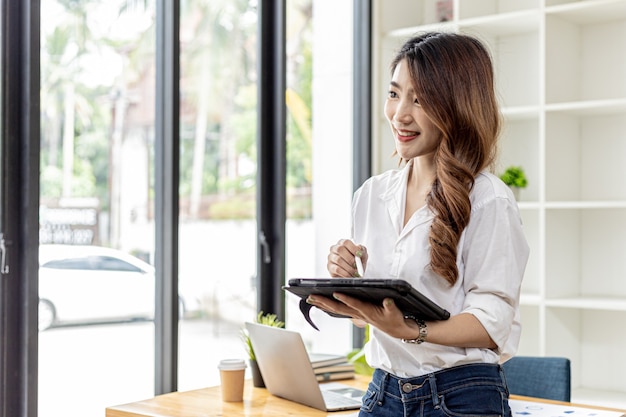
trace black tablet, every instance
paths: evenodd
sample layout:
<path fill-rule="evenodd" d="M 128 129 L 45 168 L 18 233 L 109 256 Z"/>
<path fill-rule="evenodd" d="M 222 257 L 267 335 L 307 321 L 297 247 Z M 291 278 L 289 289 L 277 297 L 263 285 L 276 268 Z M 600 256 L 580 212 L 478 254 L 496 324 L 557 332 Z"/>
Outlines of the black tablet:
<path fill-rule="evenodd" d="M 310 294 L 321 295 L 331 298 L 334 292 L 342 293 L 366 301 L 380 305 L 385 298 L 393 298 L 399 309 L 405 314 L 426 320 L 445 320 L 450 317 L 450 313 L 418 291 L 407 282 L 400 279 L 373 279 L 351 278 L 291 278 L 283 289 L 299 296 L 304 301 Z"/>

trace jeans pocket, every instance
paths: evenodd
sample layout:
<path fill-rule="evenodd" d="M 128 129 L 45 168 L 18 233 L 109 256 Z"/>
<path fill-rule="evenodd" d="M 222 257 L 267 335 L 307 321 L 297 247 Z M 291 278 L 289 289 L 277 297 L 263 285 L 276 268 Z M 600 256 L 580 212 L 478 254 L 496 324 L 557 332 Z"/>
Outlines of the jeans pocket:
<path fill-rule="evenodd" d="M 441 408 L 443 413 L 448 416 L 457 417 L 475 417 L 479 416 L 484 417 L 509 417 L 511 414 L 506 393 L 504 389 L 496 385 L 474 385 L 461 387 L 447 392 L 441 397 Z"/>
<path fill-rule="evenodd" d="M 367 413 L 371 413 L 376 405 L 377 401 L 378 392 L 369 388 L 366 393 L 362 399 L 362 405 L 360 409 L 363 412 Z"/>

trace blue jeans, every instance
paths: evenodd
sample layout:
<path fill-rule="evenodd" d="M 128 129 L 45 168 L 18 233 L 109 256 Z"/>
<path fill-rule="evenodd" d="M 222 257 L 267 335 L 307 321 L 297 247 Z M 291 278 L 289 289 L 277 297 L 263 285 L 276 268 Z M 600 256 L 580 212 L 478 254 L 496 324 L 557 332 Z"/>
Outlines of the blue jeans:
<path fill-rule="evenodd" d="M 475 416 L 512 417 L 508 402 L 509 394 L 502 370 L 498 364 L 467 364 L 412 378 L 400 378 L 378 369 L 374 373 L 372 380 L 364 397 L 359 417 L 412 417 Z"/>

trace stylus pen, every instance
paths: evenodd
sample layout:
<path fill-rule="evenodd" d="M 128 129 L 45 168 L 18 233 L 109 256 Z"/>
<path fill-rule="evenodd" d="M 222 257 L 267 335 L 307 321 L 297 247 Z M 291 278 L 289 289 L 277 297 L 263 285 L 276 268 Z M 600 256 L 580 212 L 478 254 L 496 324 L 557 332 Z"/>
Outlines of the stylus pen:
<path fill-rule="evenodd" d="M 356 266 L 359 277 L 363 277 L 364 273 L 363 265 L 360 257 L 356 255 L 355 260 Z"/>

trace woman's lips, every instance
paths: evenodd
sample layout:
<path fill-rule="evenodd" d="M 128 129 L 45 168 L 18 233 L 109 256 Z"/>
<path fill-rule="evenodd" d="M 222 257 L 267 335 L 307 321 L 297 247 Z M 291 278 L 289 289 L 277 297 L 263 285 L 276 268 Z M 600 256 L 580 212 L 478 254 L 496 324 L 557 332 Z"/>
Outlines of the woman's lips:
<path fill-rule="evenodd" d="M 397 139 L 401 142 L 407 142 L 412 140 L 418 137 L 419 136 L 419 132 L 409 131 L 398 131 L 397 129 L 396 134 Z"/>

